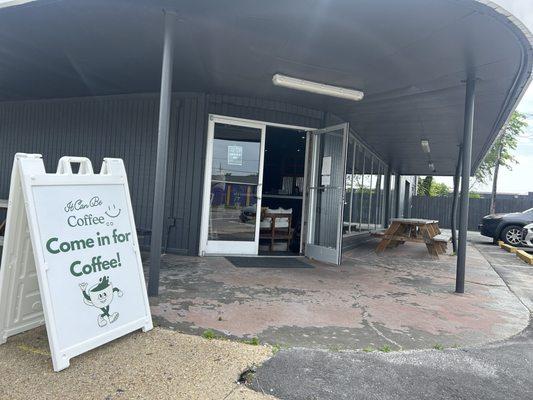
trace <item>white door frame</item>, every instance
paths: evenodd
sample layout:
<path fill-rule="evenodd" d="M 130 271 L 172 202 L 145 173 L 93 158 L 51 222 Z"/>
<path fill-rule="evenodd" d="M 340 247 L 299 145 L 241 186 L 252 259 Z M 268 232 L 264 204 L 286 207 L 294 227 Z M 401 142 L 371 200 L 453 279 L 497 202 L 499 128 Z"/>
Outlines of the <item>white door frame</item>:
<path fill-rule="evenodd" d="M 279 127 L 307 132 L 316 130 L 315 128 L 267 122 L 213 114 L 209 114 L 208 121 L 207 140 L 205 164 L 204 184 L 199 251 L 199 256 L 216 255 L 257 255 L 259 246 L 260 213 L 262 198 L 263 170 L 264 164 L 264 152 L 266 129 L 267 126 Z M 257 190 L 257 206 L 255 240 L 254 242 L 220 241 L 208 241 L 211 182 L 212 158 L 214 134 L 214 128 L 216 123 L 220 123 L 255 128 L 261 130 L 260 162 Z M 304 168 L 304 189 L 306 186 L 308 161 L 306 156 Z M 305 190 L 304 190 L 302 204 L 303 206 L 306 200 Z M 308 147 L 309 135 L 306 135 L 306 148 Z M 301 235 L 300 250 L 302 247 L 303 235 Z M 302 222 L 304 217 L 303 214 L 305 211 L 302 206 Z"/>

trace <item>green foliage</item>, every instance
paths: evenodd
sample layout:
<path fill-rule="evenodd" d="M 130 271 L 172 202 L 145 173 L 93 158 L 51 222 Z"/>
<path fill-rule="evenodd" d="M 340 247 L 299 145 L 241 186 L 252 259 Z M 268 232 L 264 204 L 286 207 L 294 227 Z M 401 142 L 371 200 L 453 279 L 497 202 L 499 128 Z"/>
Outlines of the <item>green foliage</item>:
<path fill-rule="evenodd" d="M 518 111 L 514 111 L 508 123 L 503 129 L 500 135 L 495 141 L 476 171 L 475 177 L 478 182 L 486 183 L 492 179 L 494 168 L 497 164 L 511 170 L 513 165 L 518 162 L 512 153 L 517 148 L 518 138 L 524 131 L 527 126 L 526 116 Z"/>
<path fill-rule="evenodd" d="M 433 197 L 440 196 L 444 196 L 449 194 L 450 193 L 450 189 L 446 184 L 442 183 L 433 182 L 430 188 L 429 195 Z"/>
<path fill-rule="evenodd" d="M 431 176 L 426 176 L 425 178 L 418 180 L 417 190 L 417 194 L 420 196 L 430 196 L 430 190 L 433 183 L 433 177 Z"/>
<path fill-rule="evenodd" d="M 434 181 L 433 176 L 426 176 L 425 178 L 418 180 L 417 193 L 420 196 L 431 196 L 431 197 L 448 195 L 450 193 L 450 189 L 447 185 L 443 183 L 439 183 Z"/>
<path fill-rule="evenodd" d="M 391 347 L 389 345 L 385 345 L 380 348 L 379 347 L 379 351 L 387 353 L 392 351 Z"/>
<path fill-rule="evenodd" d="M 480 194 L 479 193 L 469 192 L 469 198 L 474 199 L 480 199 L 482 198 Z"/>
<path fill-rule="evenodd" d="M 366 353 L 375 351 L 375 350 L 372 346 L 368 346 L 362 349 L 364 350 L 362 351 L 366 352 Z"/>
<path fill-rule="evenodd" d="M 217 337 L 214 331 L 210 329 L 208 329 L 204 331 L 202 335 L 204 338 L 209 340 L 214 339 Z"/>
<path fill-rule="evenodd" d="M 243 343 L 256 346 L 260 344 L 259 339 L 256 337 L 254 337 L 250 339 L 246 339 L 242 341 Z"/>
<path fill-rule="evenodd" d="M 440 344 L 436 343 L 438 344 L 436 344 L 432 347 L 436 350 L 444 350 L 444 346 Z"/>

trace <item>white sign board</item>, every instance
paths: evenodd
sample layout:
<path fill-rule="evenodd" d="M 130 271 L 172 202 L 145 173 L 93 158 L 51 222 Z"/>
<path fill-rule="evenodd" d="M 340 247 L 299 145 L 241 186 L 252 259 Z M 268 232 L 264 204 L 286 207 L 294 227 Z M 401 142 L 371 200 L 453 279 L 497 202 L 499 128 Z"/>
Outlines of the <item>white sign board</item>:
<path fill-rule="evenodd" d="M 228 150 L 228 165 L 235 165 L 242 166 L 243 164 L 243 147 L 241 146 L 229 145 L 231 146 L 227 146 Z"/>
<path fill-rule="evenodd" d="M 68 367 L 71 358 L 138 329 L 149 330 L 153 327 L 145 284 L 125 169 L 121 159 L 104 159 L 100 174 L 94 174 L 89 159 L 76 157 L 62 157 L 56 174 L 46 174 L 41 155 L 16 154 L 11 181 L 8 214 L 0 274 L 0 344 L 10 336 L 46 323 L 54 370 L 58 371 Z M 79 173 L 72 173 L 71 163 L 79 163 Z"/>

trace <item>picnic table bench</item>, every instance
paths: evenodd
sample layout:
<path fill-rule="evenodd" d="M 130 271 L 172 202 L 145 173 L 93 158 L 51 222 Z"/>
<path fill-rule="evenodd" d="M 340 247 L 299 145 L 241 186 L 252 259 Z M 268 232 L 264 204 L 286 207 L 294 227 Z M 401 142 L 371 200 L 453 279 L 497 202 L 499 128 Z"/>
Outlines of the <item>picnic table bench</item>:
<path fill-rule="evenodd" d="M 376 249 L 376 253 L 381 253 L 388 247 L 395 247 L 406 242 L 423 243 L 426 245 L 429 254 L 437 257 L 446 252 L 447 244 L 451 238 L 442 234 L 438 226 L 438 221 L 434 220 L 400 218 L 391 220 L 390 226 L 383 232 L 375 232 L 371 235 L 382 238 Z"/>

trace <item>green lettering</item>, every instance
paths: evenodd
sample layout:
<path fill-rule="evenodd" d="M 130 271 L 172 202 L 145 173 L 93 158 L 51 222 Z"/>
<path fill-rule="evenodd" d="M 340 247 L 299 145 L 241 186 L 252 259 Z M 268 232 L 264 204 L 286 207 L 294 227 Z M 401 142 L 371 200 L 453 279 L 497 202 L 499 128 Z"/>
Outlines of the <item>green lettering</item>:
<path fill-rule="evenodd" d="M 56 237 L 49 239 L 46 244 L 46 248 L 50 253 L 55 254 L 57 254 L 61 251 L 57 250 L 53 250 L 51 247 L 51 244 L 54 242 L 58 241 L 58 238 Z"/>
<path fill-rule="evenodd" d="M 82 273 L 80 272 L 76 272 L 74 268 L 78 265 L 82 264 L 81 263 L 80 261 L 75 261 L 71 264 L 70 269 L 70 271 L 73 276 L 77 277 L 82 276 Z"/>

